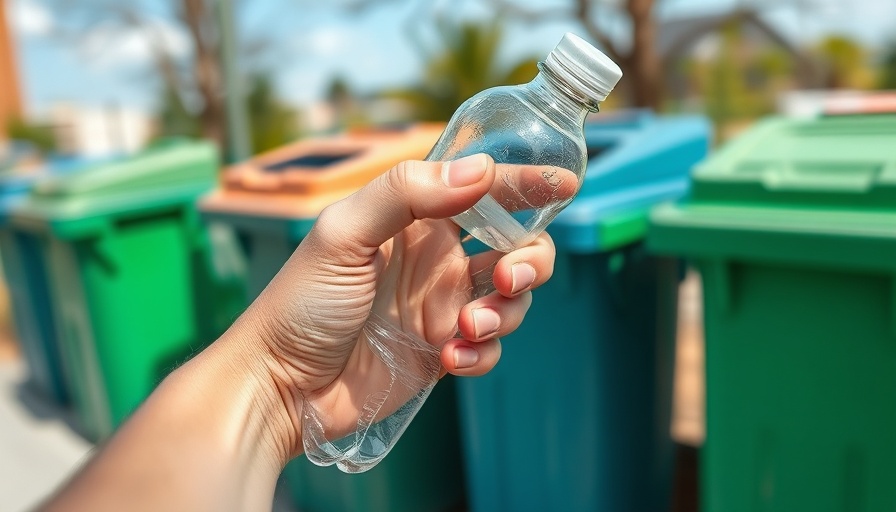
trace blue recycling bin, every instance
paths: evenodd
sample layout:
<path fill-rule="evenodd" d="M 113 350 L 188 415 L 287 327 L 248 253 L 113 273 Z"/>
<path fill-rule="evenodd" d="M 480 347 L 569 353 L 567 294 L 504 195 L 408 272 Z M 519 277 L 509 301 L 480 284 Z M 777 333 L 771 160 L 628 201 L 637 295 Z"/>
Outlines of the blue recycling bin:
<path fill-rule="evenodd" d="M 504 350 L 498 366 L 484 377 L 459 380 L 459 398 L 466 469 L 471 508 L 474 512 L 577 511 L 662 511 L 670 508 L 674 446 L 670 434 L 677 287 L 682 270 L 679 261 L 649 255 L 642 244 L 650 206 L 685 194 L 690 168 L 707 154 L 711 130 L 708 123 L 700 117 L 657 117 L 646 111 L 622 111 L 585 124 L 590 163 L 579 197 L 548 227 L 558 250 L 552 279 L 535 293 L 534 302 L 521 328 L 503 340 Z"/>
<path fill-rule="evenodd" d="M 68 400 L 60 351 L 51 306 L 51 298 L 43 252 L 39 242 L 33 235 L 17 229 L 8 222 L 9 215 L 26 196 L 37 181 L 43 176 L 75 171 L 84 165 L 84 161 L 77 159 L 52 160 L 47 167 L 31 173 L 11 172 L 0 177 L 0 254 L 4 275 L 10 295 L 14 327 L 29 374 L 29 381 L 37 391 L 59 404 L 66 404 Z"/>

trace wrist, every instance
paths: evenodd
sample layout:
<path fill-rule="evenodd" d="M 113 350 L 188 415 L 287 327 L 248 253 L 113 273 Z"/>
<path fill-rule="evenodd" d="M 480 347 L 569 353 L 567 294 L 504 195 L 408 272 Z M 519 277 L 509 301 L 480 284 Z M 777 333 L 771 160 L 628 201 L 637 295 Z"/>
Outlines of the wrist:
<path fill-rule="evenodd" d="M 296 400 L 275 359 L 262 341 L 242 321 L 237 321 L 221 338 L 172 375 L 171 379 L 183 378 L 194 381 L 193 386 L 196 392 L 210 401 L 209 406 L 228 418 L 222 418 L 222 440 L 233 449 L 270 461 L 280 469 L 290 460 L 301 453 L 301 402 Z"/>
<path fill-rule="evenodd" d="M 300 442 L 294 434 L 294 414 L 284 405 L 260 347 L 235 327 L 204 351 L 169 375 L 146 401 L 108 442 L 101 451 L 45 508 L 49 510 L 119 510 L 121 503 L 133 502 L 133 510 L 258 510 L 270 506 L 279 474 Z"/>

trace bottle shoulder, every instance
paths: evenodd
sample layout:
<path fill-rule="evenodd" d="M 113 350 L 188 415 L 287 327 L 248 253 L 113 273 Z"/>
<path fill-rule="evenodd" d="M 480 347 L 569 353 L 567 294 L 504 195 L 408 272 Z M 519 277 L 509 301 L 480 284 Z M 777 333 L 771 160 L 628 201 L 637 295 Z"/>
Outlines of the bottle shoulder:
<path fill-rule="evenodd" d="M 582 127 L 559 122 L 534 106 L 514 87 L 500 87 L 484 91 L 470 98 L 455 113 L 442 136 L 427 158 L 433 160 L 449 160 L 476 153 L 490 154 L 498 163 L 512 163 L 559 166 L 577 173 L 583 172 L 586 159 L 586 150 Z"/>
<path fill-rule="evenodd" d="M 552 130 L 565 137 L 574 140 L 583 139 L 582 127 L 561 116 L 552 115 L 549 105 L 542 99 L 538 98 L 524 86 L 502 86 L 485 90 L 471 97 L 458 108 L 450 123 L 468 123 L 472 122 L 500 131 L 534 127 L 533 122 L 548 131 Z"/>

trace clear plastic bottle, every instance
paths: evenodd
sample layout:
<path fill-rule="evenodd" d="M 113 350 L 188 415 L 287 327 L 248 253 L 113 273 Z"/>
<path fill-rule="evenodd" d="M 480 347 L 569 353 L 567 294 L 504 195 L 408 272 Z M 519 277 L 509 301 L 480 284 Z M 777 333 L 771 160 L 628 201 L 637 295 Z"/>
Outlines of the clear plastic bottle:
<path fill-rule="evenodd" d="M 598 111 L 599 103 L 604 100 L 622 76 L 620 68 L 601 52 L 577 36 L 567 33 L 543 63 L 539 64 L 540 73 L 531 82 L 522 85 L 492 88 L 478 93 L 459 107 L 426 160 L 446 161 L 477 153 L 488 153 L 500 167 L 492 192 L 469 210 L 455 217 L 454 221 L 469 233 L 492 248 L 505 253 L 526 245 L 539 235 L 560 211 L 572 201 L 584 178 L 587 156 L 582 126 L 589 111 Z M 512 167 L 499 164 L 517 164 Z"/>
<path fill-rule="evenodd" d="M 427 159 L 443 162 L 478 153 L 488 153 L 497 163 L 497 176 L 491 191 L 473 207 L 453 219 L 457 225 L 493 249 L 504 253 L 529 244 L 576 195 L 584 177 L 587 158 L 583 129 L 586 114 L 597 109 L 621 77 L 621 71 L 610 59 L 574 34 L 567 34 L 539 67 L 541 73 L 528 84 L 486 90 L 469 99 L 459 108 Z M 303 397 L 303 441 L 307 458 L 316 465 L 335 465 L 347 473 L 368 471 L 388 454 L 438 382 L 441 369 L 439 345 L 452 336 L 451 324 L 443 334 L 420 318 L 397 318 L 394 303 L 378 306 L 376 300 L 361 337 L 378 360 L 370 365 L 364 389 L 353 390 L 362 401 L 354 434 L 332 434 L 327 410 L 312 396 Z M 437 254 L 430 257 L 440 278 L 460 276 L 468 290 L 457 296 L 432 298 L 436 302 L 444 298 L 442 317 L 456 316 L 463 305 L 492 291 L 491 266 L 474 271 L 469 258 L 459 258 L 450 247 L 444 254 L 439 252 L 444 246 L 458 246 L 457 227 L 444 220 L 415 222 L 413 233 L 403 232 L 405 249 L 418 244 L 432 249 Z"/>

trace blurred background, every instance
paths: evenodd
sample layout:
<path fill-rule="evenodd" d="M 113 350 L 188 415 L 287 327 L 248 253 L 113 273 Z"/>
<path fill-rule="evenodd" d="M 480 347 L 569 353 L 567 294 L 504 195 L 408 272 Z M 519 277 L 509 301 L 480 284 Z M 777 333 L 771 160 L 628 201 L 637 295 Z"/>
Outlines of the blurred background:
<path fill-rule="evenodd" d="M 762 114 L 803 106 L 793 90 L 868 90 L 896 88 L 896 46 L 892 3 L 882 0 L 854 3 L 843 0 L 745 1 L 702 0 L 634 1 L 489 1 L 437 2 L 391 1 L 315 2 L 265 0 L 253 2 L 153 1 L 135 2 L 7 0 L 5 10 L 3 121 L 7 159 L 20 141 L 39 153 L 99 156 L 135 152 L 157 137 L 172 135 L 203 136 L 227 146 L 225 83 L 241 93 L 239 131 L 249 138 L 237 149 L 256 153 L 308 134 L 354 126 L 420 120 L 445 120 L 464 99 L 489 86 L 525 82 L 536 74 L 535 63 L 550 50 L 564 31 L 574 31 L 594 42 L 624 67 L 625 78 L 607 108 L 625 105 L 671 112 L 701 112 L 710 117 L 722 139 Z"/>
<path fill-rule="evenodd" d="M 735 139 L 761 118 L 775 114 L 804 119 L 896 89 L 896 3 L 890 0 L 738 0 L 351 0 L 322 2 L 299 0 L 0 0 L 0 177 L 35 175 L 50 167 L 126 160 L 170 139 L 212 141 L 222 163 L 231 164 L 299 141 L 401 127 L 420 122 L 445 122 L 465 99 L 490 86 L 528 82 L 537 74 L 536 65 L 568 30 L 587 38 L 622 66 L 624 79 L 602 108 L 607 112 L 646 109 L 662 116 L 693 115 L 708 119 L 713 146 Z M 25 385 L 28 376 L 5 287 L 0 289 L 0 504 L 2 510 L 26 510 L 62 481 L 93 447 L 91 436 L 77 434 L 72 412 L 43 399 Z M 678 449 L 674 493 L 677 510 L 697 509 L 696 449 L 704 440 L 703 323 L 700 275 L 689 271 L 679 291 L 674 411 L 671 431 Z M 282 496 L 277 506 L 289 511 L 291 502 Z"/>

